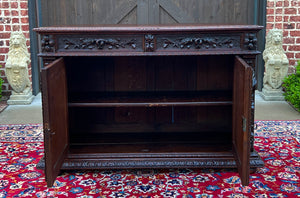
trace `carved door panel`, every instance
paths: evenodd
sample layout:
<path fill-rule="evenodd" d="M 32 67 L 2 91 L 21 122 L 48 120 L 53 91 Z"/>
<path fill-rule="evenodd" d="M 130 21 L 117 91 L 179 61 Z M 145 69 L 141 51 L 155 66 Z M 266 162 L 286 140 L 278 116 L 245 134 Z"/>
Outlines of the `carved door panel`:
<path fill-rule="evenodd" d="M 43 105 L 43 116 L 44 136 L 45 158 L 45 170 L 46 180 L 48 187 L 51 187 L 55 179 L 59 173 L 61 166 L 66 156 L 69 142 L 68 137 L 68 117 L 67 94 L 67 89 L 65 67 L 64 62 L 62 57 L 42 69 L 42 83 Z"/>
<path fill-rule="evenodd" d="M 250 170 L 249 166 L 250 148 L 250 141 L 251 105 L 252 79 L 253 70 L 244 60 L 239 57 L 235 57 L 234 74 L 234 79 L 233 102 L 233 149 L 236 159 L 238 169 L 241 179 L 243 185 L 248 185 L 249 181 Z"/>

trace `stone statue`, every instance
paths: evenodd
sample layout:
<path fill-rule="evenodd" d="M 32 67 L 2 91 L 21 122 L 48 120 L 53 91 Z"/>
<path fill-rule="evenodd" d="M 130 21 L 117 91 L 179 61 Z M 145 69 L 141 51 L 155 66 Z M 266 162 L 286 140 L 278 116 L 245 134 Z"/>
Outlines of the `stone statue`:
<path fill-rule="evenodd" d="M 31 91 L 31 87 L 28 72 L 28 65 L 30 62 L 30 55 L 27 48 L 26 43 L 26 39 L 22 32 L 16 31 L 11 33 L 9 50 L 5 68 L 6 72 L 7 79 L 13 90 L 9 100 L 6 102 L 9 104 L 30 104 L 33 98 Z"/>
<path fill-rule="evenodd" d="M 265 49 L 263 53 L 263 58 L 265 62 L 265 69 L 263 83 L 263 95 L 262 95 L 265 100 L 284 100 L 284 97 L 282 95 L 282 90 L 281 86 L 285 77 L 286 77 L 288 72 L 289 62 L 285 53 L 282 46 L 282 40 L 283 34 L 282 30 L 277 29 L 273 29 L 269 31 L 266 40 L 266 44 Z"/>
<path fill-rule="evenodd" d="M 276 89 L 280 88 L 282 84 L 282 80 L 287 76 L 288 68 L 288 64 L 289 62 L 282 47 L 282 30 L 277 29 L 273 29 L 269 31 L 269 32 L 266 39 L 266 47 L 263 53 L 263 58 L 265 62 L 264 84 L 264 88 L 269 90 Z"/>

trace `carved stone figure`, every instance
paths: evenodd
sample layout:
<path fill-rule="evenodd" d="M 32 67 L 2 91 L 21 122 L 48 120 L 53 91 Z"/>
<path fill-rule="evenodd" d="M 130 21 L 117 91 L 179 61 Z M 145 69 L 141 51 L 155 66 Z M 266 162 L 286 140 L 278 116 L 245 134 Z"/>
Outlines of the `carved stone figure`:
<path fill-rule="evenodd" d="M 265 62 L 264 84 L 264 88 L 269 90 L 281 88 L 283 78 L 287 75 L 288 68 L 288 64 L 289 62 L 282 47 L 282 30 L 277 29 L 273 29 L 271 30 L 270 30 L 266 39 L 266 48 L 264 52 L 263 53 L 263 58 Z"/>
<path fill-rule="evenodd" d="M 263 94 L 264 99 L 269 100 L 283 100 L 282 91 L 281 87 L 283 79 L 287 76 L 288 70 L 289 62 L 285 53 L 282 46 L 282 40 L 283 34 L 282 30 L 277 29 L 273 29 L 269 31 L 266 40 L 266 47 L 263 53 L 263 58 L 265 62 L 265 69 L 263 83 Z"/>
<path fill-rule="evenodd" d="M 31 91 L 29 78 L 28 73 L 28 65 L 30 62 L 30 55 L 27 48 L 26 43 L 26 39 L 22 32 L 17 31 L 11 33 L 10 44 L 7 61 L 5 66 L 7 79 L 13 90 L 9 100 L 8 99 L 8 104 L 30 104 L 33 98 Z"/>

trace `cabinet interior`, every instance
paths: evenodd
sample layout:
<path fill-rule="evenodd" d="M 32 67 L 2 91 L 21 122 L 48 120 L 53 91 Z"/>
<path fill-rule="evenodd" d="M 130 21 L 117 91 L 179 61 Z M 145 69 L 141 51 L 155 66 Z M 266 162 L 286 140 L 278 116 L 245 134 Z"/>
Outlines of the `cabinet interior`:
<path fill-rule="evenodd" d="M 66 69 L 68 90 L 69 133 L 70 149 L 71 154 L 91 152 L 116 154 L 121 153 L 186 153 L 205 152 L 230 151 L 232 146 L 232 104 L 234 55 L 220 55 L 216 56 L 150 56 L 89 57 L 64 57 Z"/>

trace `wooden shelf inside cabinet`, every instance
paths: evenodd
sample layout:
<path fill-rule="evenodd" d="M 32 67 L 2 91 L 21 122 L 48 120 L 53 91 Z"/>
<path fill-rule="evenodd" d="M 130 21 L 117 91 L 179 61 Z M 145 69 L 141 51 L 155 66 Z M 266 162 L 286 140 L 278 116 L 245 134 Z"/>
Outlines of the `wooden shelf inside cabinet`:
<path fill-rule="evenodd" d="M 95 93 L 75 94 L 71 94 L 71 100 L 68 104 L 69 107 L 156 107 L 179 106 L 225 106 L 232 105 L 232 101 L 231 92 L 227 91 L 211 92 L 180 92 L 175 92 L 133 92 L 129 93 L 127 92 Z"/>
<path fill-rule="evenodd" d="M 232 148 L 230 143 L 217 145 L 211 144 L 212 145 L 204 144 L 200 144 L 196 142 L 190 143 L 174 143 L 164 144 L 160 143 L 136 144 L 115 144 L 81 145 L 71 145 L 70 148 L 69 156 L 78 156 L 84 154 L 92 155 L 96 156 L 98 154 L 99 158 L 99 153 L 103 157 L 109 157 L 113 158 L 121 155 L 119 153 L 126 154 L 121 157 L 123 158 L 130 157 L 142 157 L 138 155 L 142 153 L 144 157 L 164 157 L 169 156 L 169 157 L 173 156 L 171 155 L 179 157 L 188 156 L 198 157 L 205 154 L 212 153 L 216 152 L 221 153 L 227 152 L 232 153 Z M 100 152 L 95 152 L 99 150 Z"/>
<path fill-rule="evenodd" d="M 206 145 L 214 146 L 217 142 L 219 146 L 220 145 L 231 145 L 232 133 L 228 130 L 219 128 L 218 130 L 210 131 L 205 130 L 205 131 L 198 132 L 189 130 L 190 131 L 183 131 L 171 133 L 167 132 L 169 131 L 159 132 L 152 131 L 146 132 L 131 132 L 113 133 L 108 132 L 104 133 L 95 133 L 89 132 L 81 133 L 77 132 L 73 134 L 70 140 L 70 145 L 84 146 L 89 145 L 149 145 L 158 143 L 166 145 L 172 144 L 173 146 L 177 144 L 190 144 L 188 143 L 196 144 L 200 147 L 204 147 Z M 183 152 L 183 146 L 181 149 Z M 179 149 L 176 151 L 181 151 Z M 120 150 L 119 152 L 124 152 Z M 114 151 L 118 152 L 117 150 Z M 159 152 L 159 150 L 156 151 Z"/>

